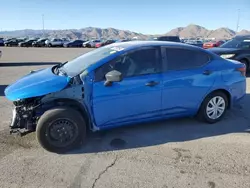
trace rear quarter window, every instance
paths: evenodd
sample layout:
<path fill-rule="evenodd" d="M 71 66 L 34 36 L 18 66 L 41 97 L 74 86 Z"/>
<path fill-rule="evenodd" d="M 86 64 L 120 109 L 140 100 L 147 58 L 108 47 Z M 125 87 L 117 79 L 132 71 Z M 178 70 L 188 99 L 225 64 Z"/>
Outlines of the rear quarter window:
<path fill-rule="evenodd" d="M 181 70 L 197 68 L 202 66 L 206 64 L 210 61 L 209 55 L 204 52 L 200 52 L 200 51 L 186 49 L 172 48 L 166 48 L 165 53 L 166 53 L 167 63 L 167 70 Z"/>

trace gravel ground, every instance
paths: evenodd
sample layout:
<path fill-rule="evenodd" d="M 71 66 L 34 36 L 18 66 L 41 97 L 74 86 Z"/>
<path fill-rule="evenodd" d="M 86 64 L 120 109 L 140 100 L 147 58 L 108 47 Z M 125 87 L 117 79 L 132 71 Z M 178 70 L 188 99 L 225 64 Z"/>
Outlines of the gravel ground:
<path fill-rule="evenodd" d="M 85 52 L 90 49 L 36 48 L 0 48 L 3 53 L 0 64 L 0 187 L 49 188 L 63 187 L 76 188 L 84 187 L 91 188 L 124 188 L 132 187 L 159 188 L 181 188 L 185 187 L 196 188 L 250 188 L 250 141 L 249 132 L 250 126 L 249 122 L 250 94 L 246 96 L 242 103 L 227 113 L 226 117 L 219 123 L 212 125 L 204 124 L 191 119 L 170 120 L 162 122 L 133 126 L 96 133 L 92 133 L 83 147 L 70 153 L 62 155 L 46 152 L 38 144 L 33 133 L 21 138 L 9 135 L 8 128 L 11 116 L 11 103 L 5 99 L 3 91 L 6 86 L 31 70 L 50 66 L 55 63 L 69 60 Z M 250 80 L 248 79 L 248 93 L 250 93 Z"/>

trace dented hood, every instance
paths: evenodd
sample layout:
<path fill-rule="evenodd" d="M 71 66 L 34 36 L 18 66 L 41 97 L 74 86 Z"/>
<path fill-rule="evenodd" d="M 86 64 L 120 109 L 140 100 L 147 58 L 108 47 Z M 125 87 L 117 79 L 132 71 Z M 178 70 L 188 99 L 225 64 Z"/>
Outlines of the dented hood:
<path fill-rule="evenodd" d="M 64 76 L 55 75 L 52 71 L 52 68 L 47 68 L 41 70 L 35 71 L 21 78 L 14 83 L 8 86 L 5 90 L 5 96 L 10 100 L 15 101 L 15 100 L 28 98 L 46 95 L 46 94 L 55 92 L 59 91 L 63 89 L 67 86 L 68 82 L 68 77 Z"/>

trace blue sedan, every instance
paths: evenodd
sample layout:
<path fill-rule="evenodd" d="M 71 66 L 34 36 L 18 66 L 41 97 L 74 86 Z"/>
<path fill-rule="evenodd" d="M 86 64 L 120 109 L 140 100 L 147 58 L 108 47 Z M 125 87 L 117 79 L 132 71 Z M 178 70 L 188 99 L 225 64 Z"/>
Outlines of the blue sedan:
<path fill-rule="evenodd" d="M 232 107 L 246 95 L 246 79 L 245 75 L 246 69 L 245 65 L 237 61 L 224 59 L 209 51 L 193 46 L 180 43 L 153 41 L 134 41 L 132 42 L 116 43 L 96 49 L 72 60 L 52 67 L 31 72 L 6 88 L 5 93 L 6 97 L 14 103 L 13 116 L 10 127 L 12 132 L 29 132 L 36 131 L 38 142 L 47 150 L 53 152 L 65 152 L 79 145 L 86 136 L 87 130 L 98 131 L 110 128 L 132 124 L 180 117 L 195 116 L 199 119 L 208 123 L 215 123 L 222 119 L 228 109 Z"/>

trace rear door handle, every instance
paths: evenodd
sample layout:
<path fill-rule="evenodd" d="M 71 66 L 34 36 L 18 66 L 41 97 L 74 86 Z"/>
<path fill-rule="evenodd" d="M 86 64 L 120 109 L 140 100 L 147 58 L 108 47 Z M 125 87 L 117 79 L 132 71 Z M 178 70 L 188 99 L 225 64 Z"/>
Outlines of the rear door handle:
<path fill-rule="evenodd" d="M 202 73 L 205 75 L 209 75 L 212 74 L 212 71 L 210 70 L 206 70 Z"/>
<path fill-rule="evenodd" d="M 144 85 L 151 87 L 152 87 L 159 84 L 159 82 L 151 81 L 147 83 Z"/>

